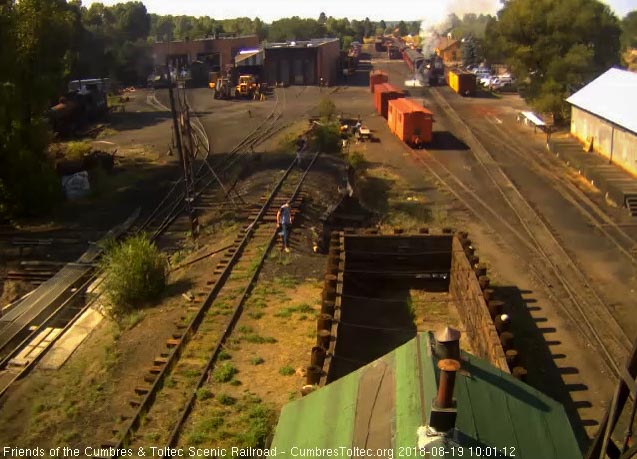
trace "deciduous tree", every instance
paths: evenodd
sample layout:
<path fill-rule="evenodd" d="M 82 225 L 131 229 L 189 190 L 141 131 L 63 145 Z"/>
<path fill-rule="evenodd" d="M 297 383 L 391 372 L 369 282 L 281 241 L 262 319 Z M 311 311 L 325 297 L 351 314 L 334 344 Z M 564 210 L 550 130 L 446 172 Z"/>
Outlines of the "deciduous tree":
<path fill-rule="evenodd" d="M 494 34 L 489 40 L 499 47 L 519 79 L 528 81 L 527 99 L 540 111 L 550 111 L 559 116 L 568 116 L 567 106 L 564 99 L 601 73 L 619 62 L 620 32 L 619 21 L 606 5 L 596 0 L 508 0 L 498 15 L 499 20 L 494 24 L 490 24 L 489 32 Z"/>

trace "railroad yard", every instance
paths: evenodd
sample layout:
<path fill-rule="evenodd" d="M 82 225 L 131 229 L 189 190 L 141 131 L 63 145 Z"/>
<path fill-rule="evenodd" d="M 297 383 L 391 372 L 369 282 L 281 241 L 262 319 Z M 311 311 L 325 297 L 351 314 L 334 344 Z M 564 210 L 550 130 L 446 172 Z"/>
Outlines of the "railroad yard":
<path fill-rule="evenodd" d="M 48 326 L 64 330 L 46 338 L 37 327 L 2 336 L 0 379 L 0 444 L 48 448 L 60 445 L 122 448 L 251 446 L 269 441 L 282 407 L 313 384 L 321 385 L 375 360 L 422 332 L 452 326 L 462 332 L 461 349 L 480 352 L 463 294 L 453 289 L 456 251 L 469 257 L 460 267 L 471 272 L 478 266 L 485 307 L 500 308 L 487 319 L 489 329 L 503 336 L 495 317 L 504 312 L 511 318 L 507 336 L 493 361 L 542 393 L 563 404 L 582 451 L 599 427 L 637 333 L 633 301 L 637 287 L 637 225 L 625 209 L 610 202 L 597 188 L 548 148 L 545 135 L 517 122 L 517 115 L 528 108 L 518 95 L 480 92 L 474 97 L 461 97 L 446 86 L 406 87 L 412 73 L 402 60 L 393 60 L 364 44 L 357 73 L 328 87 L 296 85 L 274 88 L 264 101 L 215 100 L 209 88 L 174 90 L 187 98 L 194 142 L 195 191 L 191 203 L 201 229 L 195 241 L 181 192 L 179 158 L 169 153 L 172 125 L 168 89 L 136 89 L 123 114 L 114 114 L 102 141 L 117 147 L 116 175 L 103 181 L 110 190 L 63 208 L 57 225 L 2 231 L 3 307 L 49 279 L 65 263 L 72 262 L 77 278 L 53 308 L 70 303 L 76 290 L 93 285 L 72 310 L 79 316 L 57 319 Z M 156 305 L 136 311 L 119 324 L 106 314 L 94 258 L 84 258 L 110 230 L 123 233 L 147 232 L 170 260 L 167 290 Z M 387 120 L 375 112 L 368 76 L 373 68 L 387 73 L 389 82 L 433 113 L 433 141 L 421 149 L 411 149 L 388 130 Z M 300 134 L 309 134 L 323 99 L 332 99 L 337 113 L 368 126 L 374 141 L 358 142 L 352 137 L 338 154 L 304 150 L 300 162 L 294 144 Z M 293 218 L 289 252 L 282 250 L 275 214 L 283 203 L 290 202 Z M 337 334 L 326 334 L 340 320 L 340 349 L 324 358 Z M 346 313 L 366 302 L 368 313 Z M 556 132 L 552 139 L 567 142 L 567 132 Z M 351 302 L 334 306 L 336 294 Z M 405 238 L 393 245 L 382 237 Z M 28 355 L 21 346 L 33 339 Z M 336 269 L 347 255 L 350 265 Z"/>

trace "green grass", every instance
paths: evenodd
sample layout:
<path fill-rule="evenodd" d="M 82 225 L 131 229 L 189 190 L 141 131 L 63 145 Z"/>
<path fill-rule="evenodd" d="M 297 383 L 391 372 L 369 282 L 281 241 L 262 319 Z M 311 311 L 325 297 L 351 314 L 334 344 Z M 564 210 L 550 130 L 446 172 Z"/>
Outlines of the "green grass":
<path fill-rule="evenodd" d="M 217 368 L 213 373 L 213 380 L 220 383 L 227 382 L 231 381 L 235 375 L 239 371 L 229 362 L 225 362 Z"/>
<path fill-rule="evenodd" d="M 252 297 L 261 298 L 265 296 L 281 294 L 281 290 L 272 282 L 265 282 L 256 287 L 252 293 Z"/>
<path fill-rule="evenodd" d="M 358 171 L 364 167 L 366 163 L 364 155 L 358 151 L 352 151 L 347 157 L 347 161 L 350 166 L 354 171 Z"/>
<path fill-rule="evenodd" d="M 223 350 L 222 350 L 219 352 L 218 359 L 220 361 L 230 360 L 232 357 L 227 351 Z"/>
<path fill-rule="evenodd" d="M 261 400 L 255 397 L 247 397 L 244 403 L 243 410 L 246 414 L 242 418 L 241 424 L 246 427 L 238 434 L 237 442 L 239 447 L 244 447 L 251 446 L 257 448 L 262 448 L 266 445 L 266 440 L 273 430 L 276 416 L 274 411 L 262 403 Z"/>
<path fill-rule="evenodd" d="M 249 312 L 248 315 L 251 318 L 256 320 L 261 319 L 264 315 L 264 313 L 259 311 L 254 312 L 253 310 L 253 312 Z"/>
<path fill-rule="evenodd" d="M 216 398 L 219 403 L 226 406 L 230 406 L 235 404 L 237 400 L 233 397 L 226 394 L 220 393 L 222 394 L 217 394 Z"/>
<path fill-rule="evenodd" d="M 201 401 L 209 399 L 213 397 L 212 393 L 209 389 L 205 388 L 201 388 L 197 390 L 197 400 L 201 400 Z"/>
<path fill-rule="evenodd" d="M 256 333 L 252 327 L 246 326 L 240 326 L 237 330 L 240 334 L 240 336 L 236 338 L 239 342 L 244 341 L 251 343 L 257 344 L 272 343 L 277 343 L 276 339 L 272 337 L 264 337 Z"/>
<path fill-rule="evenodd" d="M 293 313 L 297 313 L 306 314 L 314 312 L 314 309 L 309 304 L 305 303 L 300 304 L 295 306 L 284 308 L 273 314 L 276 317 L 285 318 L 289 318 Z"/>
<path fill-rule="evenodd" d="M 84 141 L 71 141 L 66 144 L 66 158 L 70 160 L 82 160 L 91 150 L 91 143 Z"/>
<path fill-rule="evenodd" d="M 250 361 L 252 365 L 259 365 L 265 362 L 265 360 L 261 357 L 253 357 Z"/>
<path fill-rule="evenodd" d="M 191 369 L 187 369 L 182 371 L 183 376 L 184 376 L 188 378 L 195 378 L 200 376 L 200 374 L 199 370 Z"/>
<path fill-rule="evenodd" d="M 259 297 L 251 297 L 248 303 L 248 307 L 257 308 L 262 309 L 260 308 L 265 308 L 267 305 L 266 301 L 263 298 Z"/>
<path fill-rule="evenodd" d="M 196 431 L 191 433 L 188 437 L 188 444 L 196 445 L 200 445 L 207 441 L 208 440 L 206 434 L 202 432 Z"/>
<path fill-rule="evenodd" d="M 250 343 L 257 344 L 272 344 L 277 342 L 276 338 L 270 337 L 264 337 L 257 334 L 248 334 L 243 337 L 245 341 Z"/>
<path fill-rule="evenodd" d="M 299 283 L 297 280 L 292 277 L 288 275 L 283 275 L 281 276 L 276 278 L 275 281 L 279 286 L 290 289 L 296 287 Z"/>
<path fill-rule="evenodd" d="M 128 330 L 133 328 L 144 319 L 145 315 L 144 311 L 132 311 L 127 315 L 122 318 L 120 322 L 120 325 L 123 329 Z"/>
<path fill-rule="evenodd" d="M 279 374 L 280 374 L 284 376 L 289 376 L 294 375 L 296 371 L 293 367 L 289 366 L 284 366 L 279 369 Z"/>

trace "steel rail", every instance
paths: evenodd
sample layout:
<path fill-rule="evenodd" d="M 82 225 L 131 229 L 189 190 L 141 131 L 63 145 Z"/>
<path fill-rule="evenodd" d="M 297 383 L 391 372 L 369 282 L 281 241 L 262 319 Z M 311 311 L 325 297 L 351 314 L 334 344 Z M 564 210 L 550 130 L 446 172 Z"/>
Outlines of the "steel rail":
<path fill-rule="evenodd" d="M 270 238 L 267 245 L 260 258 L 258 264 L 247 285 L 236 304 L 234 311 L 226 327 L 214 348 L 204 368 L 194 389 L 188 398 L 177 422 L 170 435 L 166 445 L 168 451 L 177 444 L 182 428 L 193 408 L 197 397 L 197 390 L 201 388 L 208 381 L 210 373 L 213 371 L 219 355 L 225 343 L 230 336 L 243 311 L 244 304 L 257 280 L 261 270 L 277 237 L 276 229 Z M 296 165 L 295 159 L 288 168 L 285 174 L 270 195 L 266 203 L 261 210 L 257 219 L 262 218 L 274 198 L 279 191 L 289 173 Z M 297 197 L 301 187 L 306 177 L 320 153 L 316 153 L 300 179 L 295 189 L 288 200 L 292 201 Z M 172 454 L 161 456 L 164 458 L 173 458 Z M 252 225 L 249 230 L 250 233 L 254 231 L 254 226 Z"/>
<path fill-rule="evenodd" d="M 255 226 L 260 222 L 267 211 L 271 208 L 271 203 L 295 165 L 294 160 L 279 180 L 270 194 L 268 200 L 264 203 L 259 212 L 243 232 L 243 237 L 215 282 L 212 288 L 194 316 L 181 334 L 181 340 L 168 352 L 167 361 L 155 377 L 148 390 L 139 403 L 135 412 L 126 422 L 121 430 L 123 432 L 113 447 L 119 450 L 130 441 L 132 435 L 140 425 L 143 415 L 149 410 L 153 403 L 156 395 L 162 386 L 164 379 L 175 365 L 188 342 L 196 333 L 208 310 L 223 287 L 233 268 L 243 255 L 243 251 L 252 237 Z M 113 458 L 118 457 L 116 454 Z"/>
<path fill-rule="evenodd" d="M 502 175 L 509 182 L 507 187 L 514 192 L 519 200 L 527 208 L 526 212 L 535 218 L 535 224 L 540 226 L 556 245 L 561 248 L 562 256 L 567 262 L 567 267 L 574 271 L 575 276 L 581 279 L 576 279 L 583 287 L 588 288 L 591 296 L 610 316 L 608 320 L 616 326 L 620 332 L 619 338 L 612 334 L 609 338 L 602 338 L 589 317 L 589 313 L 595 313 L 594 309 L 586 298 L 579 298 L 569 280 L 565 279 L 560 268 L 546 252 L 543 246 L 535 235 L 525 217 L 521 215 L 521 211 L 504 192 L 500 183 L 491 173 L 479 154 L 475 152 L 474 156 L 496 188 L 509 208 L 513 211 L 527 236 L 523 236 L 517 231 L 513 232 L 520 239 L 536 254 L 540 256 L 542 260 L 554 273 L 556 278 L 581 317 L 575 317 L 569 308 L 562 308 L 585 336 L 591 335 L 597 343 L 605 357 L 604 364 L 616 375 L 620 375 L 621 365 L 617 360 L 622 360 L 623 356 L 614 356 L 609 349 L 605 341 L 616 339 L 615 346 L 622 350 L 628 350 L 630 345 L 629 341 L 603 302 L 570 257 L 564 250 L 544 221 L 528 203 L 517 189 L 506 176 L 499 166 L 496 166 Z M 436 90 L 430 91 L 438 101 L 438 105 L 449 114 L 450 119 L 464 129 L 467 133 L 469 142 L 474 143 L 485 153 L 490 156 L 488 152 L 475 137 L 467 126 Z M 456 176 L 437 160 L 430 155 L 454 180 L 457 184 L 461 184 L 465 191 L 470 192 Z M 484 203 L 485 208 L 497 219 L 511 229 L 509 223 Z M 539 280 L 547 287 L 549 283 L 543 276 L 542 272 L 534 266 L 534 270 Z M 443 184 L 444 182 L 450 188 L 453 194 L 459 197 L 444 179 L 435 173 Z M 590 304 L 585 312 L 586 303 Z M 459 198 L 466 204 L 466 199 Z M 421 163 L 426 164 L 421 158 Z M 581 322 L 586 325 L 584 328 Z"/>

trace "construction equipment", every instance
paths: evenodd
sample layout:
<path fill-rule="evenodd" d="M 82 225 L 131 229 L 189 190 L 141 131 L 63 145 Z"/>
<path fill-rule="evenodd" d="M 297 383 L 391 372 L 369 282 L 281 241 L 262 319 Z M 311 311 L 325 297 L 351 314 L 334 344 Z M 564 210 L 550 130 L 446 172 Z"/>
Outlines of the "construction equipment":
<path fill-rule="evenodd" d="M 252 98 L 257 88 L 257 84 L 254 75 L 242 75 L 239 77 L 239 81 L 236 87 L 235 95 L 237 98 L 242 97 L 247 97 Z"/>
<path fill-rule="evenodd" d="M 232 97 L 231 90 L 231 83 L 229 78 L 223 77 L 219 77 L 216 82 L 210 84 L 214 91 L 214 99 L 229 99 Z"/>

